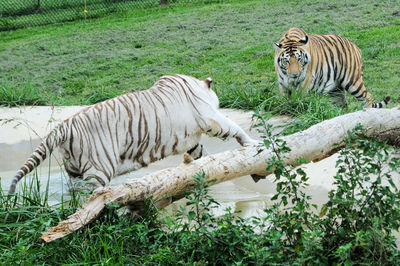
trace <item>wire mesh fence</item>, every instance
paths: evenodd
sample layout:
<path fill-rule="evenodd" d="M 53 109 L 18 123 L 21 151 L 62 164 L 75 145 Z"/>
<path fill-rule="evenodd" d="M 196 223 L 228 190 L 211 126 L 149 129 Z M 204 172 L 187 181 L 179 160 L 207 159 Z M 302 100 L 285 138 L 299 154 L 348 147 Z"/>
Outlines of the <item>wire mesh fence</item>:
<path fill-rule="evenodd" d="M 19 28 L 49 24 L 59 22 L 71 21 L 81 19 L 86 19 L 99 17 L 117 11 L 123 11 L 131 9 L 139 9 L 155 7 L 161 5 L 169 5 L 179 3 L 214 2 L 216 1 L 194 0 L 0 0 L 0 31 L 11 30 Z"/>

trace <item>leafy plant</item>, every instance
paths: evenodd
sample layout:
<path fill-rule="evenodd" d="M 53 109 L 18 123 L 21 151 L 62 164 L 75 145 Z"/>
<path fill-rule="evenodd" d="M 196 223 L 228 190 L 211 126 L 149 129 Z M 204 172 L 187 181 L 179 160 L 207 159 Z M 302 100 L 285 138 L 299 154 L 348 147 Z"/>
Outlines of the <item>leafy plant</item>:
<path fill-rule="evenodd" d="M 292 255 L 294 260 L 302 264 L 319 262 L 328 263 L 332 262 L 349 264 L 356 263 L 367 263 L 371 261 L 381 264 L 389 264 L 399 260 L 399 253 L 396 247 L 393 231 L 400 227 L 399 219 L 400 211 L 400 197 L 398 189 L 391 175 L 392 172 L 398 172 L 400 161 L 389 152 L 393 149 L 375 139 L 369 139 L 361 133 L 362 128 L 359 126 L 349 133 L 344 142 L 346 147 L 340 152 L 340 157 L 337 163 L 338 171 L 334 179 L 335 188 L 329 192 L 329 200 L 322 208 L 319 215 L 312 209 L 317 207 L 309 204 L 310 197 L 300 190 L 306 187 L 308 179 L 301 168 L 294 169 L 290 166 L 284 166 L 282 158 L 286 152 L 290 151 L 285 142 L 271 134 L 271 126 L 266 124 L 264 116 L 256 111 L 255 115 L 260 121 L 258 125 L 262 127 L 264 132 L 264 143 L 276 156 L 268 161 L 268 170 L 275 169 L 277 193 L 272 199 L 277 202 L 266 212 L 271 222 L 271 229 L 282 232 L 280 240 L 284 243 L 285 249 L 289 256 Z M 389 170 L 383 166 L 388 164 Z"/>
<path fill-rule="evenodd" d="M 399 170 L 400 160 L 389 152 L 393 149 L 374 139 L 370 140 L 360 132 L 362 128 L 358 126 L 355 130 L 349 133 L 349 137 L 345 141 L 345 147 L 340 153 L 340 157 L 336 164 L 338 168 L 334 183 L 338 188 L 329 192 L 329 200 L 321 210 L 322 223 L 326 231 L 327 247 L 340 245 L 335 255 L 343 262 L 350 260 L 358 259 L 362 262 L 367 263 L 367 258 L 372 259 L 380 263 L 387 263 L 392 259 L 396 249 L 395 239 L 392 233 L 400 227 L 400 200 L 398 187 L 390 174 Z"/>

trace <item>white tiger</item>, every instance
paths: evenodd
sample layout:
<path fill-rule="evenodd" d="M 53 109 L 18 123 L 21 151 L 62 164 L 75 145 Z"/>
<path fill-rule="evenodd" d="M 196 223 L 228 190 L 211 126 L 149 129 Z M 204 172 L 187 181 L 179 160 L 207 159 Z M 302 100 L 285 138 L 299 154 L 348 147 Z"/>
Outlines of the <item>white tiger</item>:
<path fill-rule="evenodd" d="M 134 92 L 122 95 L 88 107 L 67 119 L 49 133 L 24 164 L 18 171 L 12 182 L 9 193 L 15 192 L 17 182 L 41 163 L 56 147 L 60 147 L 65 169 L 70 178 L 81 178 L 85 180 L 93 179 L 104 186 L 115 176 L 138 169 L 172 154 L 178 154 L 186 151 L 195 159 L 200 158 L 205 151 L 199 142 L 201 134 L 222 138 L 233 137 L 242 145 L 256 145 L 258 142 L 247 135 L 240 127 L 220 113 L 218 109 L 219 99 L 211 88 L 212 79 L 208 78 L 204 81 L 188 76 L 175 74 L 161 77 L 152 87 L 147 90 Z"/>

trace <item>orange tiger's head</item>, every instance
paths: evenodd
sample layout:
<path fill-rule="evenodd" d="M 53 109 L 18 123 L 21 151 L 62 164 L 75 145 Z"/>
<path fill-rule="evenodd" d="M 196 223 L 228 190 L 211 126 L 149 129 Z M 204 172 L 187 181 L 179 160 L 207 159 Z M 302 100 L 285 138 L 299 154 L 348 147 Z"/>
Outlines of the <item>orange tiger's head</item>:
<path fill-rule="evenodd" d="M 275 51 L 275 61 L 274 59 L 275 66 L 278 76 L 280 75 L 282 79 L 286 79 L 289 84 L 296 85 L 302 81 L 305 77 L 306 67 L 310 63 L 311 59 L 310 53 L 308 51 L 309 41 L 309 37 L 302 29 L 298 28 L 291 28 L 283 36 L 278 43 L 274 43 Z"/>

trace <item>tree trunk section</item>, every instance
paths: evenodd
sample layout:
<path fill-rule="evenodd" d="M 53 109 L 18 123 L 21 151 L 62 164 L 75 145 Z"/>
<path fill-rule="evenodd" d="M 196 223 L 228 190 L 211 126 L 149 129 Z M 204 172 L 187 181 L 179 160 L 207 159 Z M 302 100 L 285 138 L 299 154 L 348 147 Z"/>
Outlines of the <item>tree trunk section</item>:
<path fill-rule="evenodd" d="M 271 174 L 265 171 L 267 161 L 274 156 L 271 150 L 265 149 L 259 153 L 260 147 L 250 146 L 204 157 L 187 164 L 182 164 L 175 168 L 169 168 L 149 174 L 143 177 L 129 180 L 124 184 L 97 189 L 90 197 L 80 210 L 68 217 L 68 219 L 51 228 L 41 236 L 40 241 L 51 242 L 81 228 L 98 217 L 106 206 L 117 203 L 121 206 L 135 206 L 152 195 L 154 201 L 162 202 L 162 207 L 167 206 L 170 199 L 175 195 L 181 195 L 185 192 L 191 191 L 195 184 L 193 177 L 196 173 L 204 172 L 209 180 L 216 179 L 216 184 L 241 176 L 253 174 L 262 175 Z M 398 107 L 391 109 L 368 109 L 348 114 L 325 121 L 311 127 L 307 130 L 283 137 L 291 151 L 285 155 L 284 160 L 285 165 L 296 165 L 296 159 L 303 158 L 309 161 L 320 160 L 332 154 L 340 148 L 349 131 L 359 124 L 363 125 L 363 134 L 372 137 L 378 137 L 398 146 L 400 142 L 400 112 Z"/>

